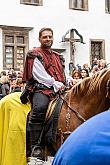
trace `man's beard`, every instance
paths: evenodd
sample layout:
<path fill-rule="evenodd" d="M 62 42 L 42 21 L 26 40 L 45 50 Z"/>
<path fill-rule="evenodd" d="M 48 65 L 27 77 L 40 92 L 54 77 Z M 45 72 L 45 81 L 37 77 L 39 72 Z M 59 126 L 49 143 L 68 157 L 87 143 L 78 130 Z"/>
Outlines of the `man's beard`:
<path fill-rule="evenodd" d="M 49 44 L 47 43 L 48 44 L 43 44 L 42 47 L 46 49 L 50 49 L 53 43 Z"/>

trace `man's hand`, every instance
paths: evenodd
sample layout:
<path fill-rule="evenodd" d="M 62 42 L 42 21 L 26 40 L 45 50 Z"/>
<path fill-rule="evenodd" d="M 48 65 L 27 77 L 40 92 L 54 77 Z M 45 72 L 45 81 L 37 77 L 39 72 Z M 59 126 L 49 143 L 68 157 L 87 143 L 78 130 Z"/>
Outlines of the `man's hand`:
<path fill-rule="evenodd" d="M 65 87 L 63 83 L 58 81 L 54 81 L 53 86 L 55 92 L 62 91 L 64 91 Z"/>
<path fill-rule="evenodd" d="M 65 91 L 66 87 L 64 84 L 59 88 L 59 91 L 57 92 L 62 93 Z"/>

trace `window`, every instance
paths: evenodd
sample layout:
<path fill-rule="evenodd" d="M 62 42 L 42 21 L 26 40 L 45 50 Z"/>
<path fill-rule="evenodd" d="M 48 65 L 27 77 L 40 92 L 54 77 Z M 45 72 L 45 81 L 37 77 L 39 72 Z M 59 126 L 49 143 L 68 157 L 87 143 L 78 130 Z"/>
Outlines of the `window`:
<path fill-rule="evenodd" d="M 69 0 L 69 7 L 70 9 L 79 10 L 88 10 L 88 0 Z"/>
<path fill-rule="evenodd" d="M 19 68 L 23 66 L 24 52 L 24 47 L 19 47 L 18 45 L 17 50 L 17 55 L 16 60 L 17 58 L 16 62 L 17 68 Z"/>
<path fill-rule="evenodd" d="M 42 6 L 43 4 L 43 0 L 21 0 L 21 4 L 31 5 Z"/>
<path fill-rule="evenodd" d="M 105 12 L 110 14 L 110 0 L 105 0 Z"/>
<path fill-rule="evenodd" d="M 90 42 L 91 46 L 91 50 L 90 59 L 92 65 L 94 58 L 97 58 L 98 60 L 103 59 L 105 59 L 105 44 L 104 40 L 91 40 Z"/>
<path fill-rule="evenodd" d="M 32 28 L 26 28 L 28 29 L 23 28 L 15 27 L 17 28 L 11 27 L 12 28 L 10 29 L 10 27 L 6 27 L 4 28 L 3 29 L 3 69 L 15 68 L 13 69 L 18 70 L 20 70 L 21 67 L 24 67 L 25 56 L 27 51 L 28 51 L 28 46 L 29 34 L 29 30 L 32 30 Z M 11 30 L 6 30 L 9 29 Z"/>
<path fill-rule="evenodd" d="M 6 46 L 5 49 L 5 61 L 4 61 L 7 68 L 13 68 L 13 62 L 14 58 L 13 60 L 14 54 L 13 55 L 14 51 L 14 47 L 12 46 Z"/>

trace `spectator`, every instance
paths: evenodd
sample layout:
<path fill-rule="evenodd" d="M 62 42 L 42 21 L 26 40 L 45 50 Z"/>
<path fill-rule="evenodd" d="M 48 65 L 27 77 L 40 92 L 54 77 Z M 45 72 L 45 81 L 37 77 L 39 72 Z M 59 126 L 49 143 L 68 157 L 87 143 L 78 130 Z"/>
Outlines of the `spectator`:
<path fill-rule="evenodd" d="M 89 77 L 89 73 L 87 69 L 82 69 L 81 74 L 83 80 L 84 78 Z"/>
<path fill-rule="evenodd" d="M 102 58 L 99 62 L 98 66 L 99 68 L 99 70 L 101 70 L 105 68 L 106 68 L 106 61 L 103 59 Z"/>
<path fill-rule="evenodd" d="M 94 65 L 90 73 L 90 76 L 92 76 L 98 72 L 99 72 L 99 70 L 98 65 Z"/>
<path fill-rule="evenodd" d="M 19 78 L 23 78 L 23 69 L 21 67 L 20 70 L 18 73 L 17 77 Z"/>
<path fill-rule="evenodd" d="M 91 70 L 88 64 L 89 63 L 85 63 L 84 65 L 83 63 L 83 69 L 87 69 L 90 74 L 90 70 Z"/>
<path fill-rule="evenodd" d="M 77 65 L 77 70 L 81 71 L 82 69 L 80 65 L 78 63 Z"/>
<path fill-rule="evenodd" d="M 6 76 L 6 71 L 2 70 L 4 71 L 1 71 L 1 76 Z"/>
<path fill-rule="evenodd" d="M 82 78 L 80 70 L 73 70 L 72 75 L 73 80 L 71 81 L 70 88 L 75 85 L 75 84 L 81 80 L 82 80 Z"/>
<path fill-rule="evenodd" d="M 10 92 L 10 93 L 17 92 L 21 92 L 23 89 L 23 83 L 21 78 L 16 78 L 18 79 L 13 79 L 11 83 Z"/>
<path fill-rule="evenodd" d="M 0 86 L 1 90 L 0 91 L 1 91 L 0 95 L 0 99 L 1 99 L 8 94 L 9 94 L 10 87 L 8 81 L 7 76 L 2 76 L 1 78 L 1 82 Z"/>
<path fill-rule="evenodd" d="M 23 78 L 17 78 L 16 81 L 16 85 L 19 89 L 19 91 L 23 91 L 24 85 L 22 79 Z"/>
<path fill-rule="evenodd" d="M 98 61 L 96 57 L 93 59 L 92 68 L 96 65 L 98 65 Z"/>
<path fill-rule="evenodd" d="M 81 73 L 79 70 L 74 70 L 72 73 L 72 78 L 78 80 L 82 78 Z"/>

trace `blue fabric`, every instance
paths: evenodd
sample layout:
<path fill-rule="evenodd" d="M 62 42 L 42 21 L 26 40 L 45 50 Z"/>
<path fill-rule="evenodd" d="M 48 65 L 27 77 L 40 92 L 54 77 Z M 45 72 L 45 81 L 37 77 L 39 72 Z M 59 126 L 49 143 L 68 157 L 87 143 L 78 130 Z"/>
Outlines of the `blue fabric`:
<path fill-rule="evenodd" d="M 95 116 L 88 120 L 80 126 L 68 137 L 64 143 L 60 148 L 57 153 L 52 163 L 52 165 L 110 165 L 110 111 L 106 111 Z"/>

